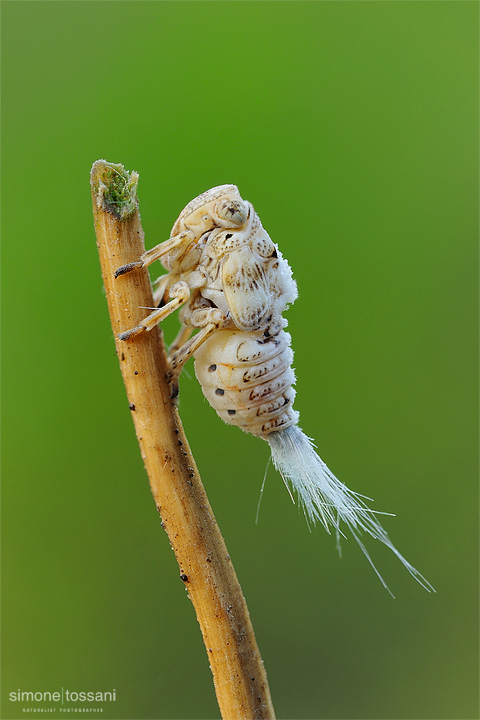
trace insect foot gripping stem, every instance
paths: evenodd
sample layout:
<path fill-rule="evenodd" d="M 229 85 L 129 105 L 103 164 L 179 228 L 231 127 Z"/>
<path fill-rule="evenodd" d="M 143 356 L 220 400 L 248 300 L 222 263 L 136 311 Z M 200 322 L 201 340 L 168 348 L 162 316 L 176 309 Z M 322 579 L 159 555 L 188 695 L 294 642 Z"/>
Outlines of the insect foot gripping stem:
<path fill-rule="evenodd" d="M 329 533 L 331 528 L 335 529 L 337 540 L 337 547 L 340 553 L 340 535 L 343 535 L 339 523 L 343 521 L 357 542 L 385 588 L 392 594 L 370 557 L 361 539 L 362 532 L 367 533 L 387 546 L 398 558 L 417 582 L 428 591 L 435 591 L 431 584 L 400 554 L 376 518 L 376 513 L 365 504 L 362 496 L 350 490 L 336 478 L 315 451 L 312 441 L 304 434 L 298 426 L 290 426 L 284 430 L 272 432 L 267 437 L 275 466 L 282 476 L 287 487 L 294 490 L 305 513 L 307 520 L 315 524 L 318 520 Z"/>

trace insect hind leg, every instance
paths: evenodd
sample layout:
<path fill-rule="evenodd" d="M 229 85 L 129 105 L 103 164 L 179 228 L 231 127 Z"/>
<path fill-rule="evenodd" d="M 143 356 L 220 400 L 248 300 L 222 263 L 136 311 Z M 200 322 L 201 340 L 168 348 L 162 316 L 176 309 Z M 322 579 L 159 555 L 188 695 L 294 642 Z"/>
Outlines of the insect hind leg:
<path fill-rule="evenodd" d="M 168 378 L 170 382 L 174 382 L 179 376 L 184 365 L 194 354 L 203 343 L 217 330 L 224 325 L 226 319 L 224 314 L 217 308 L 210 308 L 206 309 L 197 309 L 190 313 L 189 323 L 195 327 L 201 327 L 200 331 L 177 349 L 174 348 L 174 352 L 169 355 L 169 369 Z"/>
<path fill-rule="evenodd" d="M 182 324 L 181 328 L 177 335 L 172 343 L 169 348 L 168 358 L 170 359 L 173 355 L 176 352 L 189 340 L 192 333 L 192 328 Z"/>

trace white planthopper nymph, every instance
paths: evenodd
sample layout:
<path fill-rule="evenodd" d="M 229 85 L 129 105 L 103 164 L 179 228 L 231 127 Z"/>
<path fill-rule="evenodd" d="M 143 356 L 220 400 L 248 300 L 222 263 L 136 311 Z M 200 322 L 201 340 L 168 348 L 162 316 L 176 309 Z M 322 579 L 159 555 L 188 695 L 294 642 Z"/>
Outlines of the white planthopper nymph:
<path fill-rule="evenodd" d="M 356 540 L 384 586 L 388 589 L 360 538 L 365 532 L 389 547 L 418 582 L 429 591 L 434 590 L 430 584 L 397 550 L 362 496 L 348 489 L 328 468 L 317 454 L 311 441 L 298 426 L 299 414 L 293 408 L 295 376 L 291 366 L 293 357 L 283 312 L 297 298 L 297 289 L 289 265 L 264 229 L 252 205 L 242 199 L 235 185 L 222 185 L 211 189 L 191 201 L 180 214 L 173 227 L 170 239 L 147 251 L 138 261 L 117 269 L 116 277 L 160 259 L 167 272 L 158 279 L 155 299 L 159 306 L 143 322 L 119 337 L 126 339 L 152 328 L 180 307 L 181 329 L 169 352 L 171 387 L 178 388 L 178 377 L 186 361 L 194 355 L 196 374 L 208 401 L 223 420 L 269 442 L 273 461 L 289 489 L 296 494 L 308 520 L 314 524 L 319 521 L 329 533 L 334 528 L 339 549 L 343 522 Z"/>

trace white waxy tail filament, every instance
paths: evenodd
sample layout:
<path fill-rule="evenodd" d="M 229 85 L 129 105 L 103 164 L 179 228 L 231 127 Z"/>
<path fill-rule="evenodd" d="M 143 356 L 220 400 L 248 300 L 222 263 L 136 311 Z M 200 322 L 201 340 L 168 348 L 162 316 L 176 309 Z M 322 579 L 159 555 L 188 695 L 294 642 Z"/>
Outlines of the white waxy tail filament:
<path fill-rule="evenodd" d="M 417 582 L 428 591 L 435 591 L 431 585 L 398 551 L 377 519 L 377 514 L 367 506 L 360 495 L 350 490 L 336 478 L 315 451 L 312 441 L 295 424 L 283 430 L 271 432 L 267 438 L 270 445 L 274 465 L 282 476 L 286 485 L 295 491 L 308 521 L 314 524 L 320 521 L 329 534 L 332 527 L 336 530 L 337 546 L 340 552 L 340 523 L 344 522 L 357 542 L 385 588 L 392 594 L 370 557 L 361 539 L 362 532 L 366 532 L 387 546 L 398 558 Z"/>

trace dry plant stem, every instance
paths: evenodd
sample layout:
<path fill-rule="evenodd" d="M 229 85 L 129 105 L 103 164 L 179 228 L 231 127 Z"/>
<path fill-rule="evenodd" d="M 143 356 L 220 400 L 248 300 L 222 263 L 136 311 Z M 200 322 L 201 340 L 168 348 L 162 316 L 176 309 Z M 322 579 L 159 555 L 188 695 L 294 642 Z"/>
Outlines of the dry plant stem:
<path fill-rule="evenodd" d="M 119 341 L 118 335 L 139 323 L 153 306 L 152 289 L 147 269 L 140 269 L 114 279 L 116 268 L 137 260 L 144 251 L 144 239 L 136 196 L 137 174 L 127 174 L 122 167 L 100 160 L 92 166 L 91 179 L 95 228 L 104 284 L 118 356 L 137 435 L 155 502 L 179 565 L 181 578 L 193 603 L 205 642 L 223 720 L 271 719 L 275 717 L 265 671 L 241 588 L 202 484 L 166 380 L 167 363 L 161 334 L 157 328 L 126 341 Z"/>

